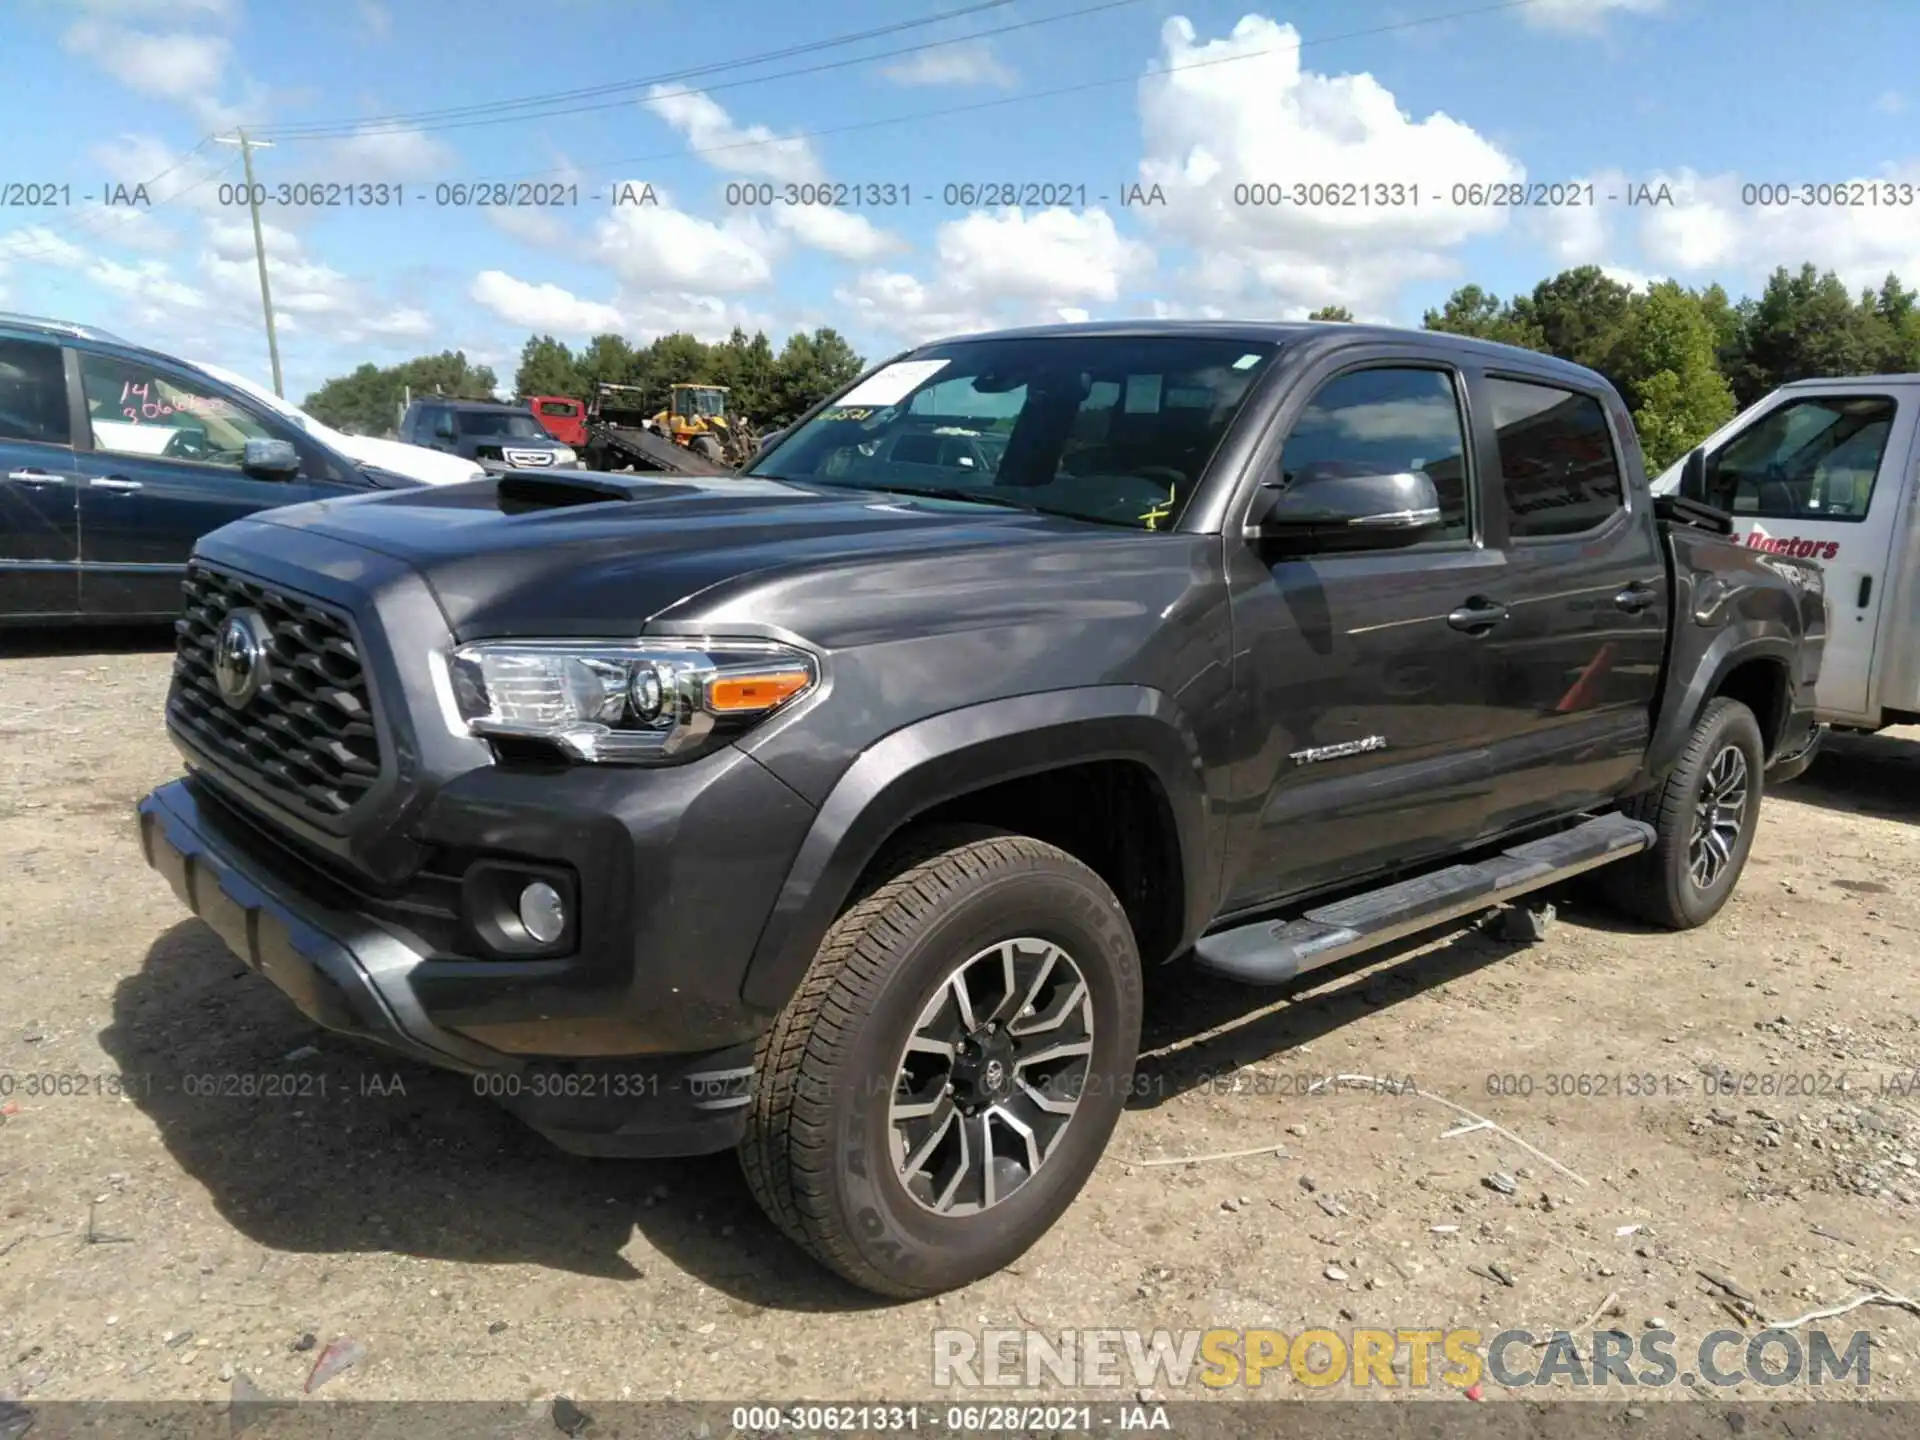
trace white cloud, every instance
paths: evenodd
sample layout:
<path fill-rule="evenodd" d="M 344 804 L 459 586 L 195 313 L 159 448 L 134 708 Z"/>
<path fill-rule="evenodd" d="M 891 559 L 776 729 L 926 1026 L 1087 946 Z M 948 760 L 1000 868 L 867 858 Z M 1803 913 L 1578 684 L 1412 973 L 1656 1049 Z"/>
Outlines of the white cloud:
<path fill-rule="evenodd" d="M 85 263 L 88 257 L 85 251 L 61 234 L 46 226 L 32 226 L 0 235 L 0 261 L 38 263 L 63 268 L 75 268 Z"/>
<path fill-rule="evenodd" d="M 1534 0 L 1520 8 L 1520 15 L 1526 23 L 1535 28 L 1577 33 L 1595 33 L 1603 28 L 1608 17 L 1613 14 L 1652 15 L 1665 10 L 1666 0 Z"/>
<path fill-rule="evenodd" d="M 441 178 L 451 170 L 458 156 L 450 145 L 418 129 L 364 129 L 332 144 L 326 174 L 330 180 L 353 183 Z"/>
<path fill-rule="evenodd" d="M 72 0 L 71 8 L 95 15 L 124 17 L 135 16 L 159 16 L 171 19 L 182 19 L 194 14 L 203 14 L 217 18 L 229 18 L 238 11 L 238 0 Z"/>
<path fill-rule="evenodd" d="M 864 215 L 838 207 L 797 205 L 778 207 L 773 216 L 775 224 L 793 234 L 801 243 L 841 258 L 861 263 L 868 263 L 889 252 L 904 248 L 905 242 L 898 237 L 877 227 Z"/>
<path fill-rule="evenodd" d="M 1751 203 L 1742 191 L 1749 178 L 1730 173 L 1707 176 L 1686 170 L 1647 176 L 1643 182 L 1655 193 L 1661 184 L 1669 185 L 1675 204 L 1643 208 L 1639 231 L 1641 255 L 1657 268 L 1700 279 L 1718 279 L 1730 286 L 1759 283 L 1777 266 L 1796 268 L 1805 261 L 1836 272 L 1852 289 L 1878 285 L 1891 270 L 1904 276 L 1920 274 L 1920 231 L 1907 207 L 1863 204 L 1774 205 Z M 1847 184 L 1920 185 L 1920 160 L 1876 174 L 1848 177 Z"/>
<path fill-rule="evenodd" d="M 680 291 L 656 291 L 638 295 L 623 294 L 617 298 L 627 323 L 624 334 L 642 344 L 665 334 L 685 332 L 707 343 L 724 340 L 735 327 L 751 334 L 762 329 L 771 335 L 787 334 L 794 326 L 782 326 L 774 315 L 755 310 L 718 296 Z"/>
<path fill-rule="evenodd" d="M 547 210 L 509 206 L 488 206 L 484 211 L 490 222 L 503 232 L 535 247 L 547 249 L 564 249 L 571 243 L 571 233 L 558 217 Z"/>
<path fill-rule="evenodd" d="M 564 335 L 585 335 L 620 331 L 624 325 L 621 313 L 611 305 L 579 298 L 557 284 L 524 282 L 499 270 L 485 270 L 476 276 L 468 293 L 472 299 L 510 323 L 540 332 Z"/>
<path fill-rule="evenodd" d="M 102 257 L 94 260 L 86 269 L 87 277 L 104 288 L 139 302 L 152 311 L 164 312 L 171 309 L 202 310 L 209 304 L 209 298 L 203 291 L 176 279 L 164 261 L 149 259 L 127 265 Z"/>
<path fill-rule="evenodd" d="M 737 126 L 724 108 L 703 92 L 680 86 L 656 85 L 650 88 L 645 106 L 688 140 L 690 149 L 718 169 L 788 182 L 806 182 L 820 179 L 825 172 L 805 137 L 781 137 L 764 125 Z"/>
<path fill-rule="evenodd" d="M 215 126 L 230 123 L 230 113 L 215 99 L 232 48 L 223 36 L 197 32 L 150 32 L 119 25 L 100 18 L 85 17 L 70 26 L 61 39 L 67 52 L 89 58 L 106 72 L 139 93 L 185 104 L 206 124 Z"/>
<path fill-rule="evenodd" d="M 234 180 L 240 179 L 237 151 L 211 145 L 199 152 L 183 152 L 150 135 L 127 133 L 89 147 L 89 162 L 103 178 L 129 186 L 144 185 L 152 205 L 183 205 L 191 209 L 233 214 L 232 206 L 221 206 L 215 177 L 231 173 Z"/>
<path fill-rule="evenodd" d="M 773 260 L 783 246 L 782 237 L 752 217 L 715 223 L 678 209 L 662 196 L 660 205 L 621 205 L 597 225 L 592 250 L 595 258 L 611 267 L 624 283 L 638 287 L 720 292 L 750 289 L 771 281 Z"/>
<path fill-rule="evenodd" d="M 1908 109 L 1908 101 L 1902 93 L 1894 90 L 1887 90 L 1878 95 L 1874 102 L 1874 109 L 1879 113 L 1890 116 L 1900 115 Z"/>
<path fill-rule="evenodd" d="M 936 238 L 936 278 L 929 282 L 901 272 L 870 270 L 836 292 L 836 299 L 853 310 L 867 328 L 915 340 L 988 329 L 1014 322 L 1088 315 L 1090 305 L 1115 303 L 1129 284 L 1150 272 L 1155 260 L 1150 247 L 1121 235 L 1110 216 L 1099 209 L 1081 212 L 1055 208 L 1031 214 L 1016 207 L 999 213 L 976 212 L 941 226 Z"/>
<path fill-rule="evenodd" d="M 956 42 L 920 52 L 896 64 L 882 68 L 882 75 L 896 83 L 909 86 L 950 86 L 991 85 L 1006 89 L 1016 83 L 1018 76 L 995 55 L 988 40 L 956 41 Z"/>
<path fill-rule="evenodd" d="M 360 326 L 367 334 L 391 340 L 408 340 L 425 338 L 434 333 L 436 326 L 431 316 L 420 308 L 402 306 L 366 320 Z"/>
<path fill-rule="evenodd" d="M 1200 295 L 1251 313 L 1290 314 L 1333 302 L 1370 313 L 1388 309 L 1408 280 L 1442 278 L 1455 272 L 1454 249 L 1468 240 L 1496 233 L 1507 224 L 1506 207 L 1455 207 L 1443 202 L 1453 181 L 1513 181 L 1525 176 L 1520 164 L 1469 126 L 1439 111 L 1416 120 L 1369 74 L 1327 76 L 1302 69 L 1296 29 L 1250 14 L 1225 38 L 1197 44 L 1193 24 L 1178 16 L 1163 24 L 1164 71 L 1144 77 L 1139 90 L 1143 133 L 1142 185 L 1160 187 L 1167 203 L 1132 210 L 1165 237 L 1190 247 L 1196 259 L 1187 281 Z M 1290 186 L 1352 182 L 1403 187 L 1397 204 L 1294 203 Z M 1278 190 L 1235 194 L 1235 186 L 1275 183 Z M 1407 186 L 1418 187 L 1419 204 L 1405 203 Z M 1249 203 L 1271 195 L 1279 204 Z"/>

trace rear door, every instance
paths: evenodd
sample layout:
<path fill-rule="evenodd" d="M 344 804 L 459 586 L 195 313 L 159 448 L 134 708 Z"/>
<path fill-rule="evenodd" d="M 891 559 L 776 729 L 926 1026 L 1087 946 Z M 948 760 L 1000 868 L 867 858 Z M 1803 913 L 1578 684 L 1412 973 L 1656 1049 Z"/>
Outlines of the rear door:
<path fill-rule="evenodd" d="M 1866 385 L 1843 392 L 1796 394 L 1790 390 L 1707 456 L 1708 499 L 1735 515 L 1737 538 L 1750 547 L 1815 560 L 1826 572 L 1830 627 L 1817 689 L 1817 703 L 1823 716 L 1857 716 L 1868 720 L 1876 642 L 1890 578 L 1890 557 L 1913 430 L 1912 392 Z"/>
<path fill-rule="evenodd" d="M 142 356 L 81 350 L 79 368 L 89 430 L 80 453 L 81 603 L 89 615 L 168 616 L 179 610 L 181 578 L 188 555 L 199 536 L 257 510 L 314 498 L 316 480 L 332 481 L 310 440 L 292 427 L 237 402 L 205 381 Z M 241 470 L 243 447 L 249 438 L 285 439 L 303 455 L 303 473 L 291 479 L 260 479 Z"/>
<path fill-rule="evenodd" d="M 78 507 L 67 358 L 61 346 L 43 340 L 0 338 L 0 619 L 73 614 L 79 609 Z"/>
<path fill-rule="evenodd" d="M 1637 446 L 1628 416 L 1604 390 L 1585 389 L 1556 375 L 1486 371 L 1474 380 L 1484 468 L 1499 483 L 1492 538 L 1507 558 L 1504 584 L 1491 596 L 1502 612 L 1486 631 L 1483 654 L 1490 683 L 1487 740 L 1499 759 L 1490 808 L 1506 826 L 1579 809 L 1613 796 L 1639 768 L 1648 742 L 1666 645 L 1670 585 L 1650 492 L 1625 477 L 1639 473 Z"/>

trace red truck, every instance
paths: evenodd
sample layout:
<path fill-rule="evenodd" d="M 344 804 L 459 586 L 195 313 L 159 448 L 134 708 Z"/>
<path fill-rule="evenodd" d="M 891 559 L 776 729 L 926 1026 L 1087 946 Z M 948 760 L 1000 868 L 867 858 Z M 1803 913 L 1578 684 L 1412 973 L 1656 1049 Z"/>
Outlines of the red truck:
<path fill-rule="evenodd" d="M 569 397 L 538 395 L 524 398 L 541 426 L 556 439 L 580 451 L 584 450 L 588 441 L 588 428 L 585 407 L 581 401 Z"/>

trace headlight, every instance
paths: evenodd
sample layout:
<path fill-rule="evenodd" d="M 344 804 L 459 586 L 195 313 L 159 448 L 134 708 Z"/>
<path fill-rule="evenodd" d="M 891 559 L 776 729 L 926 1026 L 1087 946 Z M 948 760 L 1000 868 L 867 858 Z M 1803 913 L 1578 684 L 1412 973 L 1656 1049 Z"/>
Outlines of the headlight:
<path fill-rule="evenodd" d="M 470 735 L 543 741 L 582 761 L 647 765 L 680 761 L 733 738 L 816 688 L 820 672 L 813 656 L 790 646 L 760 641 L 662 639 L 636 642 L 560 641 L 476 643 L 454 651 L 449 668 L 454 707 Z"/>
<path fill-rule="evenodd" d="M 577 454 L 571 447 L 562 445 L 555 452 L 555 465 L 560 466 L 570 466 L 577 462 Z"/>

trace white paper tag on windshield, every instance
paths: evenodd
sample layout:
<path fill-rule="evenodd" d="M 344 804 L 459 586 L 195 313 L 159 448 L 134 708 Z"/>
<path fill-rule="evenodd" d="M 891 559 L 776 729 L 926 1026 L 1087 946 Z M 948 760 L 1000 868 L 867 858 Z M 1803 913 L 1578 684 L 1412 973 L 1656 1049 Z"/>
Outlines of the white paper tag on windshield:
<path fill-rule="evenodd" d="M 944 359 L 899 362 L 883 368 L 834 401 L 834 408 L 859 405 L 884 406 L 896 404 L 929 378 L 951 363 Z"/>

